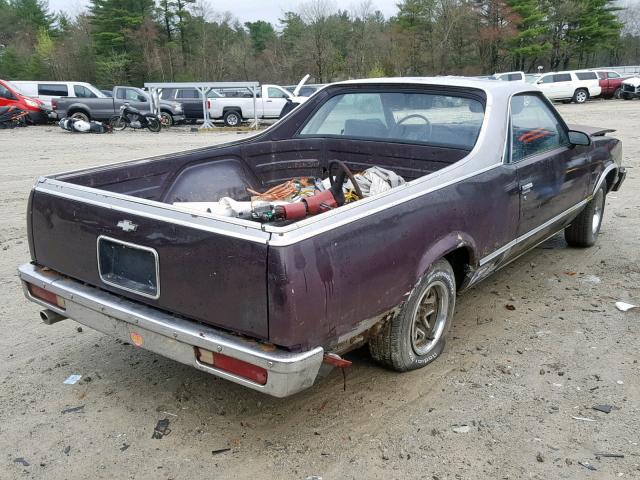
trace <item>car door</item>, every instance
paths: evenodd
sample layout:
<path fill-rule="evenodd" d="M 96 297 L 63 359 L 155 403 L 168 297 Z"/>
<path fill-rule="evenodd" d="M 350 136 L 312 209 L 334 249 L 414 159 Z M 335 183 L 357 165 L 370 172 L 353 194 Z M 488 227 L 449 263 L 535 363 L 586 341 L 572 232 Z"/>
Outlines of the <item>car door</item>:
<path fill-rule="evenodd" d="M 543 92 L 548 98 L 553 100 L 560 98 L 557 91 L 557 86 L 554 82 L 553 78 L 554 78 L 553 74 L 544 75 L 537 80 L 536 84 Z"/>
<path fill-rule="evenodd" d="M 519 240 L 515 250 L 522 250 L 548 236 L 585 197 L 589 181 L 589 147 L 573 147 L 569 141 L 568 128 L 551 104 L 538 94 L 528 93 L 514 96 L 511 101 L 511 121 L 510 160 L 516 171 L 520 193 L 520 218 L 517 233 Z"/>
<path fill-rule="evenodd" d="M 264 99 L 264 117 L 268 117 L 275 118 L 279 117 L 289 95 L 283 90 L 277 87 L 267 87 L 266 96 Z"/>
<path fill-rule="evenodd" d="M 553 82 L 554 88 L 557 93 L 557 99 L 568 99 L 573 97 L 575 89 L 575 84 L 572 77 L 571 73 L 558 73 L 553 75 Z"/>

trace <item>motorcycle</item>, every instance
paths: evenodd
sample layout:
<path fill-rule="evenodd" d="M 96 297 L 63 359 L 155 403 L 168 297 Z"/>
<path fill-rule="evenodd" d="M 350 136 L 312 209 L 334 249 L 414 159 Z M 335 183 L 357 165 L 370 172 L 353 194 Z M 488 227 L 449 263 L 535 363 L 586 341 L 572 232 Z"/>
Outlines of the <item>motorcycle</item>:
<path fill-rule="evenodd" d="M 120 107 L 120 113 L 110 119 L 109 123 L 113 130 L 117 131 L 121 131 L 128 127 L 135 129 L 142 129 L 146 128 L 152 132 L 160 132 L 161 128 L 161 123 L 158 117 L 151 113 L 143 114 L 137 109 L 126 103 Z"/>

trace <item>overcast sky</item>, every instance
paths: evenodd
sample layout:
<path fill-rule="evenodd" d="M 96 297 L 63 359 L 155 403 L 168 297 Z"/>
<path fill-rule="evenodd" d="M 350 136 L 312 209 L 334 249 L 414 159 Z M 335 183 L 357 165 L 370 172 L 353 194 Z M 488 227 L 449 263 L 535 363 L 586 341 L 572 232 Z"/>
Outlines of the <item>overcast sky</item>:
<path fill-rule="evenodd" d="M 260 19 L 276 24 L 284 11 L 296 11 L 298 6 L 305 1 L 301 0 L 200 0 L 210 4 L 213 10 L 220 12 L 229 11 L 243 22 L 248 21 L 254 21 Z M 86 8 L 89 0 L 48 0 L 51 11 L 64 11 L 75 16 Z M 400 0 L 372 0 L 373 8 L 380 10 L 387 18 L 397 12 L 396 4 Z M 350 9 L 351 6 L 360 4 L 362 0 L 337 0 L 334 5 L 339 5 L 343 9 Z"/>

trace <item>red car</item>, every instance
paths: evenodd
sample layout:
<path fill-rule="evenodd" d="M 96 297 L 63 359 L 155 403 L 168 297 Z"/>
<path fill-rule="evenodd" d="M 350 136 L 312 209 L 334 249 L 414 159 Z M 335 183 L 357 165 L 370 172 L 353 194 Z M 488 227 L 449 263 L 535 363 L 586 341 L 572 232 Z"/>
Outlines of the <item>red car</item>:
<path fill-rule="evenodd" d="M 25 96 L 13 85 L 9 81 L 0 80 L 0 107 L 13 106 L 28 112 L 29 120 L 33 123 L 46 123 L 48 118 L 48 113 L 43 102 L 42 101 Z"/>
<path fill-rule="evenodd" d="M 598 70 L 596 72 L 598 76 L 600 86 L 602 90 L 601 93 L 601 97 L 610 99 L 613 98 L 617 99 L 621 98 L 622 86 L 622 82 L 629 77 L 623 77 L 617 72 L 609 70 Z"/>

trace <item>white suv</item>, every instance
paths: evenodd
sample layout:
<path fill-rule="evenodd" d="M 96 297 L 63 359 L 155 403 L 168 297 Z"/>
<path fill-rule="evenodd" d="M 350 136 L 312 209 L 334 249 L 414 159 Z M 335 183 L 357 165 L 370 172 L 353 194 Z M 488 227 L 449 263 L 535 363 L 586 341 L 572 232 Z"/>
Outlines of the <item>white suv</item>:
<path fill-rule="evenodd" d="M 589 98 L 598 97 L 601 93 L 601 89 L 598 78 L 596 73 L 591 71 L 567 71 L 563 72 L 552 72 L 543 74 L 536 78 L 528 77 L 527 81 L 536 85 L 549 99 L 562 101 L 567 104 L 573 101 L 577 103 L 585 103 Z"/>
<path fill-rule="evenodd" d="M 94 98 L 105 98 L 106 96 L 98 89 L 90 83 L 82 82 L 52 81 L 12 81 L 24 94 L 32 98 L 37 98 L 43 102 L 50 109 L 52 109 L 51 100 L 63 97 Z"/>

